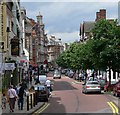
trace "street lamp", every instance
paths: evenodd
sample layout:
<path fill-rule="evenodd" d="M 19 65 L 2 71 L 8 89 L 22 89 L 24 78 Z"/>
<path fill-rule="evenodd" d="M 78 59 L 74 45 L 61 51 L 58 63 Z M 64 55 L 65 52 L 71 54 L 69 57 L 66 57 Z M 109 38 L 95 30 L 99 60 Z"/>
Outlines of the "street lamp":
<path fill-rule="evenodd" d="M 10 85 L 14 84 L 11 82 L 13 82 L 12 77 L 13 79 L 13 73 L 12 71 L 10 78 Z"/>

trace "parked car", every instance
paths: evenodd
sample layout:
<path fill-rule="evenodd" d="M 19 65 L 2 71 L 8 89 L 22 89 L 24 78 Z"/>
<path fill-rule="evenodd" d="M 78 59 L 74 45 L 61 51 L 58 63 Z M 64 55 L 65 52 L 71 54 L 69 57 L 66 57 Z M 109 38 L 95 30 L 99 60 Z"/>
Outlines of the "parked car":
<path fill-rule="evenodd" d="M 101 93 L 101 89 L 100 85 L 98 81 L 87 81 L 86 84 L 83 84 L 82 91 L 82 93 L 87 93 L 96 92 Z"/>
<path fill-rule="evenodd" d="M 39 92 L 38 93 L 38 101 L 42 101 L 40 100 L 48 102 L 48 98 L 49 96 L 47 87 L 44 85 L 38 85 L 34 87 L 35 91 Z"/>
<path fill-rule="evenodd" d="M 73 78 L 74 74 L 74 73 L 71 69 L 68 74 L 68 77 Z"/>
<path fill-rule="evenodd" d="M 113 90 L 113 95 L 116 96 L 120 96 L 120 81 L 119 81 L 114 85 Z"/>
<path fill-rule="evenodd" d="M 67 69 L 62 69 L 61 73 L 64 74 L 67 72 Z"/>
<path fill-rule="evenodd" d="M 108 91 L 109 85 L 109 81 L 107 81 L 107 82 L 104 86 L 104 92 Z M 110 90 L 113 91 L 113 87 L 115 86 L 116 82 L 117 81 L 111 81 Z"/>
<path fill-rule="evenodd" d="M 65 76 L 69 76 L 68 75 L 70 71 L 68 68 L 65 73 Z"/>
<path fill-rule="evenodd" d="M 101 87 L 101 90 L 104 90 L 104 85 L 106 85 L 106 83 L 105 79 L 99 79 L 98 81 Z"/>
<path fill-rule="evenodd" d="M 54 72 L 53 79 L 58 78 L 60 79 L 61 77 L 61 72 L 59 70 L 55 70 Z"/>

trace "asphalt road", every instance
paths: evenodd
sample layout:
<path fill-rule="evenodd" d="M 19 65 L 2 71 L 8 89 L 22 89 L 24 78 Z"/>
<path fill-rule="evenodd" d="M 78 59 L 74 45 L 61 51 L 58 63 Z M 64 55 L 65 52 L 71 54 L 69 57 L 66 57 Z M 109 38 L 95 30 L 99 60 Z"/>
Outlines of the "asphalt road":
<path fill-rule="evenodd" d="M 37 112 L 40 113 L 111 113 L 113 112 L 109 104 L 108 103 L 110 100 L 103 94 L 105 93 L 99 94 L 83 94 L 82 91 L 82 83 L 77 82 L 74 80 L 70 78 L 64 76 L 63 75 L 61 79 L 53 79 L 51 74 L 50 76 L 49 74 L 49 79 L 52 79 L 54 83 L 54 88 L 52 93 L 52 97 L 50 97 L 50 99 L 48 103 L 46 103 L 46 106 L 45 106 Z"/>

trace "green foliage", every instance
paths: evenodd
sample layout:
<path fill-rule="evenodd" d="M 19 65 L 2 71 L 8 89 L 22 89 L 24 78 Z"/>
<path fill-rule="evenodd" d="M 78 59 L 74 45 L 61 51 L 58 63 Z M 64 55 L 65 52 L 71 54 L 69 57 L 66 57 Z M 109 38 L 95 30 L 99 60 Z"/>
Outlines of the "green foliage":
<path fill-rule="evenodd" d="M 70 45 L 70 48 L 63 52 L 57 60 L 57 64 L 62 67 L 66 68 L 70 68 L 75 70 L 80 69 L 86 70 L 87 69 L 104 70 L 105 72 L 108 68 L 112 69 L 117 72 L 118 71 L 120 71 L 120 33 L 120 27 L 118 27 L 116 21 L 111 22 L 106 20 L 101 20 L 96 23 L 94 28 L 92 31 L 93 35 L 91 39 L 88 40 L 84 43 L 74 43 Z"/>

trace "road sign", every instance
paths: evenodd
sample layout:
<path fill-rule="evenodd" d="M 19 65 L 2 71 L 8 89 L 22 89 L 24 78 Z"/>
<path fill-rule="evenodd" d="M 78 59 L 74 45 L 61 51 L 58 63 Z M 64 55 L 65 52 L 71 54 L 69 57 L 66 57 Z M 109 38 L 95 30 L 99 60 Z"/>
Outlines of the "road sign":
<path fill-rule="evenodd" d="M 0 70 L 14 70 L 15 68 L 15 63 L 0 63 L 0 67 L 1 69 Z"/>
<path fill-rule="evenodd" d="M 5 70 L 14 70 L 15 68 L 15 63 L 5 63 Z"/>

